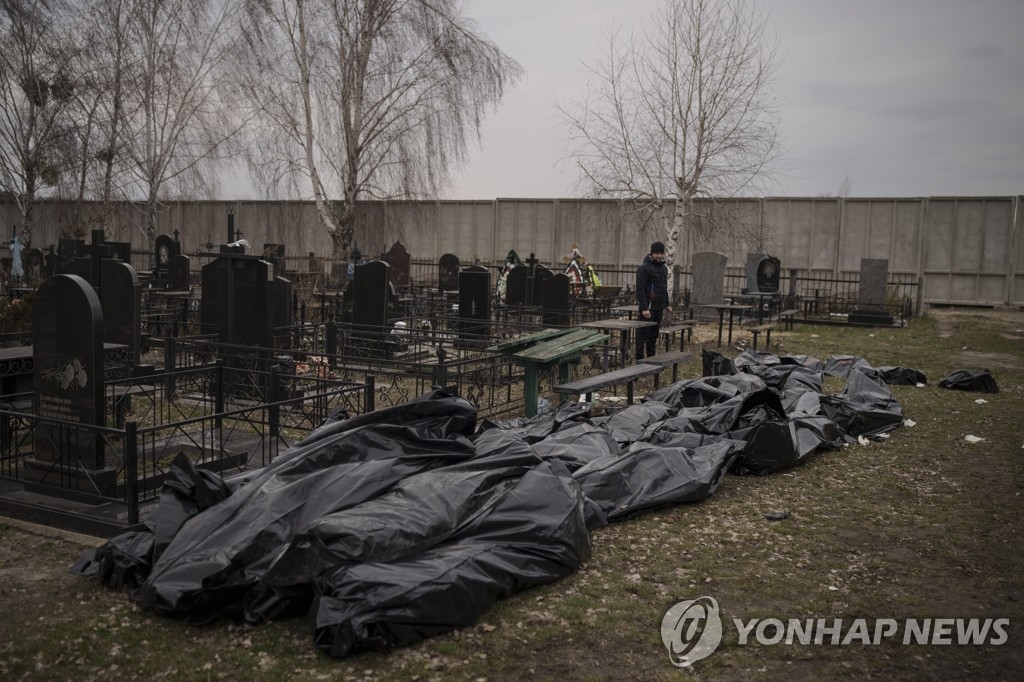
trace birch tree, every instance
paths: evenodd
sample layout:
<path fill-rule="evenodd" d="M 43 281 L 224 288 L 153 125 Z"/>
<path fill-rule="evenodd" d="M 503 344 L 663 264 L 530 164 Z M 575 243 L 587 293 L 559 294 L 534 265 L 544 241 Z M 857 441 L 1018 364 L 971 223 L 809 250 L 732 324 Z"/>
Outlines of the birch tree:
<path fill-rule="evenodd" d="M 587 195 L 616 198 L 661 219 L 668 263 L 673 263 L 679 238 L 695 213 L 695 198 L 722 199 L 756 191 L 767 178 L 778 153 L 778 116 L 773 89 L 777 73 L 776 40 L 768 32 L 766 18 L 744 0 L 665 0 L 642 33 L 624 37 L 621 31 L 611 30 L 603 58 L 587 68 L 592 76 L 585 96 L 558 105 L 566 130 L 567 151 L 580 167 L 580 187 Z M 722 212 L 710 211 L 704 222 L 713 229 L 726 230 L 730 227 L 713 219 Z"/>
<path fill-rule="evenodd" d="M 72 167 L 75 150 L 75 136 L 67 113 L 73 102 L 75 54 L 61 38 L 62 5 L 54 0 L 0 0 L 0 189 L 9 194 L 19 210 L 22 224 L 22 241 L 31 245 L 35 203 L 41 195 L 58 186 L 62 176 Z"/>
<path fill-rule="evenodd" d="M 121 93 L 121 114 L 111 117 L 109 154 L 122 154 L 130 182 L 129 192 L 142 197 L 145 214 L 145 230 L 151 251 L 155 242 L 158 217 L 163 200 L 174 193 L 189 195 L 214 192 L 215 179 L 210 173 L 215 163 L 231 155 L 231 146 L 245 123 L 230 106 L 233 89 L 229 72 L 224 68 L 227 55 L 235 48 L 233 41 L 237 36 L 238 3 L 228 0 L 139 0 L 126 21 L 128 64 Z M 112 99 L 112 107 L 118 106 L 118 98 Z M 119 115 L 126 117 L 119 127 Z"/>
<path fill-rule="evenodd" d="M 239 55 L 238 74 L 257 121 L 249 162 L 255 178 L 264 189 L 288 187 L 314 199 L 319 221 L 331 238 L 334 260 L 347 262 L 355 229 L 357 199 L 434 198 L 449 181 L 452 170 L 465 159 L 470 135 L 478 135 L 483 118 L 521 74 L 519 65 L 478 32 L 455 0 L 247 0 L 245 35 L 247 51 Z"/>

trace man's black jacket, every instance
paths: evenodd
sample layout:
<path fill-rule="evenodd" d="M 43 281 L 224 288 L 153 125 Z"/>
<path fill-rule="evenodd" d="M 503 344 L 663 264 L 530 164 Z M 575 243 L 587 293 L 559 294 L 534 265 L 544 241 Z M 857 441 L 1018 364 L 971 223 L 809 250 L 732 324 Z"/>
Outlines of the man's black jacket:
<path fill-rule="evenodd" d="M 668 299 L 667 285 L 668 273 L 667 265 L 663 262 L 655 262 L 649 253 L 637 270 L 636 281 L 638 304 L 641 312 L 647 309 L 660 310 L 666 307 Z"/>

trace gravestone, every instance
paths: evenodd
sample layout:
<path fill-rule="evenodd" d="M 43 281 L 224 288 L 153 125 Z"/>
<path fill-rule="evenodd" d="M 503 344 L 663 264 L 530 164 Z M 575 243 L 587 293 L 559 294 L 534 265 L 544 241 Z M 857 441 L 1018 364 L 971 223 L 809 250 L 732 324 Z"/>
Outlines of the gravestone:
<path fill-rule="evenodd" d="M 167 271 L 168 290 L 177 292 L 182 291 L 190 291 L 190 256 L 179 254 L 170 258 Z"/>
<path fill-rule="evenodd" d="M 458 257 L 453 254 L 447 253 L 441 256 L 438 262 L 439 267 L 438 282 L 438 288 L 440 292 L 450 291 L 454 291 L 458 290 L 459 282 L 459 271 L 460 265 Z"/>
<path fill-rule="evenodd" d="M 706 304 L 714 305 L 723 303 L 725 273 L 728 259 L 726 255 L 718 252 L 700 252 L 694 254 L 692 258 L 692 289 L 691 301 L 694 306 Z"/>
<path fill-rule="evenodd" d="M 44 279 L 55 275 L 59 271 L 60 263 L 60 259 L 56 252 L 54 247 L 50 246 L 45 256 L 44 268 L 43 269 Z"/>
<path fill-rule="evenodd" d="M 860 272 L 860 281 L 858 293 L 858 304 L 862 306 L 884 306 L 887 300 L 888 259 L 861 259 Z"/>
<path fill-rule="evenodd" d="M 43 278 L 44 272 L 45 255 L 40 249 L 30 248 L 25 250 L 23 257 L 25 278 L 28 282 L 33 283 L 38 282 Z"/>
<path fill-rule="evenodd" d="M 559 273 L 542 281 L 542 310 L 543 324 L 547 326 L 568 326 L 570 322 L 570 281 L 568 276 L 563 273 Z"/>
<path fill-rule="evenodd" d="M 131 263 L 131 244 L 128 242 L 118 242 L 102 241 L 103 245 L 111 248 L 117 259 L 125 263 Z"/>
<path fill-rule="evenodd" d="M 506 305 L 511 306 L 521 306 L 526 305 L 530 273 L 527 267 L 519 266 L 511 269 L 506 277 Z"/>
<path fill-rule="evenodd" d="M 62 262 L 75 258 L 81 257 L 83 254 L 82 249 L 86 243 L 81 239 L 61 238 L 58 241 L 57 253 Z"/>
<path fill-rule="evenodd" d="M 155 247 L 155 272 L 160 279 L 165 279 L 167 275 L 170 260 L 175 256 L 180 254 L 180 243 L 170 236 L 163 233 L 156 238 Z"/>
<path fill-rule="evenodd" d="M 390 295 L 389 265 L 383 261 L 377 260 L 355 267 L 353 280 L 346 291 L 346 297 L 351 291 L 351 322 L 354 330 L 350 336 L 352 347 L 350 352 L 357 356 L 367 358 L 379 358 L 388 356 L 389 347 L 382 342 L 386 333 L 388 299 Z"/>
<path fill-rule="evenodd" d="M 104 339 L 106 343 L 120 344 L 128 347 L 128 354 L 133 364 L 138 365 L 141 358 L 141 347 L 140 326 L 141 292 L 136 271 L 130 264 L 108 258 L 113 248 L 108 244 L 102 243 L 102 231 L 94 235 L 93 245 L 82 249 L 91 253 L 91 258 L 76 258 L 64 265 L 63 273 L 80 276 L 95 289 L 102 307 L 104 322 Z"/>
<path fill-rule="evenodd" d="M 759 253 L 748 253 L 747 256 L 745 266 L 746 284 L 743 293 L 758 293 L 757 273 L 758 267 L 761 262 L 768 255 Z"/>
<path fill-rule="evenodd" d="M 283 328 L 290 327 L 293 323 L 292 296 L 292 284 L 290 280 L 276 275 L 270 283 L 270 301 L 271 323 L 275 336 L 285 332 L 279 331 Z"/>
<path fill-rule="evenodd" d="M 531 306 L 540 307 L 542 303 L 544 287 L 544 282 L 553 277 L 554 273 L 546 267 L 538 264 L 533 270 L 532 285 L 527 285 L 530 292 L 529 298 Z"/>
<path fill-rule="evenodd" d="M 256 256 L 242 255 L 229 250 L 221 252 L 216 259 L 202 268 L 202 297 L 200 307 L 200 318 L 205 331 L 216 328 L 219 342 L 246 346 L 273 347 L 271 323 L 270 284 L 273 278 L 271 264 Z"/>
<path fill-rule="evenodd" d="M 851 311 L 848 317 L 848 322 L 852 324 L 889 326 L 893 324 L 894 318 L 886 309 L 887 298 L 888 259 L 861 259 L 860 282 L 858 293 L 858 300 L 855 310 Z"/>
<path fill-rule="evenodd" d="M 285 272 L 285 244 L 265 243 L 263 247 L 262 259 L 272 264 L 275 277 L 282 277 Z"/>
<path fill-rule="evenodd" d="M 90 283 L 75 275 L 55 275 L 42 283 L 37 291 L 33 309 L 33 406 L 35 414 L 61 423 L 39 422 L 33 430 L 35 451 L 33 460 L 26 461 L 25 475 L 28 480 L 101 493 L 106 492 L 116 479 L 116 472 L 106 468 L 103 438 L 94 430 L 76 426 L 105 426 L 103 312 L 99 298 Z"/>
<path fill-rule="evenodd" d="M 459 338 L 464 341 L 469 341 L 485 338 L 487 333 L 487 323 L 490 318 L 490 302 L 491 298 L 490 271 L 484 266 L 472 266 L 462 270 L 459 274 Z"/>
<path fill-rule="evenodd" d="M 386 257 L 389 268 L 389 279 L 394 286 L 398 287 L 408 286 L 411 282 L 411 257 L 402 242 L 398 241 L 391 248 L 388 252 Z"/>
<path fill-rule="evenodd" d="M 372 331 L 380 331 L 385 327 L 387 320 L 387 306 L 389 294 L 388 280 L 390 265 L 378 259 L 356 267 L 352 286 L 352 322 L 354 326 L 373 328 Z"/>
<path fill-rule="evenodd" d="M 766 256 L 758 263 L 756 271 L 756 278 L 758 291 L 765 293 L 778 293 L 780 289 L 780 284 L 781 264 L 779 258 L 772 256 Z"/>

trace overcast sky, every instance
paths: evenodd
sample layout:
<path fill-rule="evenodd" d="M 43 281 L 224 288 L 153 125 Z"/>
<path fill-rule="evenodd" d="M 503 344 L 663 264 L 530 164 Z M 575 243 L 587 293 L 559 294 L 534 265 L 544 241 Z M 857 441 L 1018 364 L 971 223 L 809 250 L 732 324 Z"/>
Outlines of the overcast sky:
<path fill-rule="evenodd" d="M 782 137 L 785 153 L 773 195 L 799 197 L 837 194 L 844 177 L 852 179 L 852 196 L 1024 195 L 1024 0 L 759 0 L 779 36 L 782 67 L 777 91 L 782 101 Z M 583 63 L 593 62 L 611 25 L 641 29 L 641 21 L 652 14 L 660 0 L 469 0 L 465 9 L 484 33 L 525 67 L 526 76 L 485 123 L 480 146 L 462 172 L 456 175 L 449 198 L 490 199 L 497 197 L 574 197 L 575 169 L 563 159 L 562 132 L 552 101 L 582 95 L 587 84 Z"/>

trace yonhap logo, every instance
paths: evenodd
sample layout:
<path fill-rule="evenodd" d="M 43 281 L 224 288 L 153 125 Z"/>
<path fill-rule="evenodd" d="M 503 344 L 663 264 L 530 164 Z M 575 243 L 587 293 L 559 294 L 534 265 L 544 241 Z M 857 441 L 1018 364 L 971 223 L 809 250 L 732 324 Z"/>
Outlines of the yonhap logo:
<path fill-rule="evenodd" d="M 664 616 L 661 627 L 662 640 L 668 650 L 671 663 L 678 667 L 687 667 L 713 653 L 721 642 L 723 630 L 717 601 L 713 597 L 703 596 L 693 600 L 680 602 L 671 607 Z"/>
<path fill-rule="evenodd" d="M 731 619 L 738 634 L 738 645 L 773 646 L 829 646 L 878 645 L 887 642 L 911 646 L 917 645 L 1002 646 L 1009 641 L 1009 618 L 907 618 L 901 621 L 893 618 L 855 619 L 831 618 L 775 618 Z M 708 595 L 677 603 L 664 614 L 661 625 L 661 635 L 672 665 L 686 669 L 715 652 L 722 642 L 724 628 L 717 601 Z"/>

